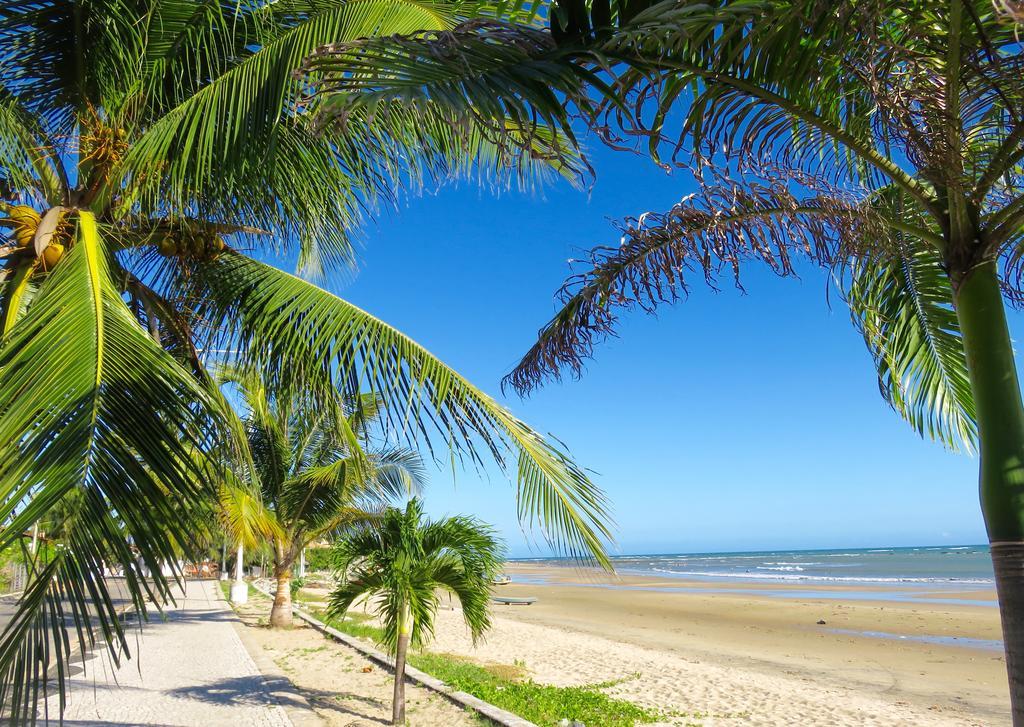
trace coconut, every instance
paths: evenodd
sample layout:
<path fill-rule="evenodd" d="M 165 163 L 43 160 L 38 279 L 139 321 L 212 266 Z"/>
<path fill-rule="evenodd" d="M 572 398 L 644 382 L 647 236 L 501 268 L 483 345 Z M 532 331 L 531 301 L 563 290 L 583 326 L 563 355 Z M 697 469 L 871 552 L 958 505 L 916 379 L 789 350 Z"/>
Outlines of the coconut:
<path fill-rule="evenodd" d="M 44 249 L 42 256 L 43 264 L 44 269 L 48 270 L 53 268 L 57 264 L 64 254 L 64 246 L 59 243 L 52 243 Z"/>
<path fill-rule="evenodd" d="M 158 248 L 161 255 L 168 257 L 176 255 L 178 251 L 178 246 L 176 241 L 171 237 L 164 237 L 159 243 Z"/>
<path fill-rule="evenodd" d="M 9 210 L 9 218 L 15 223 L 15 238 L 19 246 L 24 247 L 28 247 L 32 242 L 41 219 L 41 217 L 38 212 L 28 205 L 16 205 Z"/>

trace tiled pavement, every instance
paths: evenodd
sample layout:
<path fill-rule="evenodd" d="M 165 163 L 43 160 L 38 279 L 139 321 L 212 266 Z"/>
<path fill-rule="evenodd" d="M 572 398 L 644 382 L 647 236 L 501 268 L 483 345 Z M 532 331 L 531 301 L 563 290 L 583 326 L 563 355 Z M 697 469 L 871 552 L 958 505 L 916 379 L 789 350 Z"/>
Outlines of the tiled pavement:
<path fill-rule="evenodd" d="M 236 630 L 237 619 L 221 597 L 215 581 L 189 581 L 185 598 L 178 598 L 177 606 L 166 609 L 166 621 L 157 614 L 143 629 L 130 631 L 129 639 L 134 657 L 115 669 L 101 648 L 87 659 L 84 673 L 78 660 L 70 683 L 69 704 L 64 716 L 64 725 L 116 727 L 125 725 L 239 727 L 290 727 L 291 723 L 281 706 L 289 697 L 279 677 L 262 675 L 245 649 Z M 56 699 L 49 700 L 51 722 L 56 724 Z"/>

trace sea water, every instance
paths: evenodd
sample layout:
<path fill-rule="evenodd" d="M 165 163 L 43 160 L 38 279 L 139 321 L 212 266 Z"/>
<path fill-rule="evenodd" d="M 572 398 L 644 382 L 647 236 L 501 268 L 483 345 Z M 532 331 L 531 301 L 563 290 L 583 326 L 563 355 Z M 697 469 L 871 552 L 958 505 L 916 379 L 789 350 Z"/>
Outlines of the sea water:
<path fill-rule="evenodd" d="M 830 550 L 774 551 L 735 553 L 676 554 L 639 556 L 621 556 L 613 559 L 617 569 L 624 573 L 690 578 L 703 577 L 792 582 L 796 581 L 831 582 L 839 584 L 922 584 L 937 583 L 989 587 L 994 584 L 992 566 L 987 546 L 968 545 L 964 546 L 932 546 Z"/>
<path fill-rule="evenodd" d="M 959 545 L 825 550 L 784 550 L 749 552 L 634 555 L 612 556 L 616 571 L 622 574 L 704 580 L 747 581 L 877 586 L 937 585 L 961 587 L 965 590 L 988 589 L 995 585 L 988 547 L 981 545 Z M 537 558 L 528 562 L 565 564 L 561 560 Z"/>

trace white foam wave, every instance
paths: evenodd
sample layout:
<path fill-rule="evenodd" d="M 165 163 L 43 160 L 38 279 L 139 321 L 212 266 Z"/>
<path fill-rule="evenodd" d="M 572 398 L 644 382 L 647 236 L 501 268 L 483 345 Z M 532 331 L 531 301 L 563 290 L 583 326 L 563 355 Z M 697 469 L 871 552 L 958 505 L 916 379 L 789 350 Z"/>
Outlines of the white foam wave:
<path fill-rule="evenodd" d="M 664 569 L 654 567 L 651 571 L 677 576 L 691 576 L 736 579 L 774 580 L 787 581 L 810 581 L 844 583 L 877 583 L 882 584 L 899 583 L 993 585 L 993 579 L 968 579 L 928 577 L 843 577 L 814 575 L 810 574 L 804 575 L 784 573 L 766 573 L 699 571 Z"/>

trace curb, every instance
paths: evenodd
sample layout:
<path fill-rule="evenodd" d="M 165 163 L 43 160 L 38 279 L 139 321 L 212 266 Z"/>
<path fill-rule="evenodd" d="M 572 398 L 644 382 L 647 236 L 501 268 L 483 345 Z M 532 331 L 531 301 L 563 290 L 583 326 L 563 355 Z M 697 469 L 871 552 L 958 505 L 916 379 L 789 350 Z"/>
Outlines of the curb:
<path fill-rule="evenodd" d="M 537 725 L 509 712 L 464 692 L 455 690 L 450 685 L 407 664 L 405 676 L 412 681 L 442 695 L 459 705 L 474 710 L 502 727 L 537 727 Z M 330 627 L 293 605 L 293 613 L 315 629 L 335 640 L 359 652 L 373 661 L 393 671 L 395 662 L 385 653 L 364 644 L 350 636 Z M 253 583 L 254 588 L 272 599 L 272 594 Z"/>
<path fill-rule="evenodd" d="M 281 670 L 274 661 L 253 644 L 245 626 L 227 598 L 225 598 L 218 582 L 215 590 L 219 600 L 225 604 L 228 612 L 232 618 L 234 630 L 242 645 L 262 675 L 273 680 L 269 694 L 271 698 L 283 710 L 292 727 L 310 727 L 322 725 L 322 721 L 304 695 Z M 278 698 L 275 692 L 284 694 L 293 703 L 289 704 Z"/>

